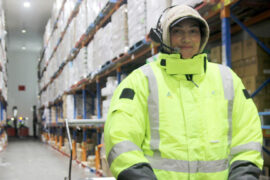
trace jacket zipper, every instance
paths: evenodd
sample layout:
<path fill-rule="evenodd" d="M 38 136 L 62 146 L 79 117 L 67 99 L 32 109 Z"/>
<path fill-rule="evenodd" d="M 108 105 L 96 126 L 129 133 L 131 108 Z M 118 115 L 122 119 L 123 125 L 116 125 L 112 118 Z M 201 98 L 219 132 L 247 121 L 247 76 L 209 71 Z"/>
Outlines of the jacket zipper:
<path fill-rule="evenodd" d="M 192 82 L 198 89 L 199 87 L 193 80 L 193 75 L 191 74 L 186 74 L 186 78 L 187 80 Z"/>

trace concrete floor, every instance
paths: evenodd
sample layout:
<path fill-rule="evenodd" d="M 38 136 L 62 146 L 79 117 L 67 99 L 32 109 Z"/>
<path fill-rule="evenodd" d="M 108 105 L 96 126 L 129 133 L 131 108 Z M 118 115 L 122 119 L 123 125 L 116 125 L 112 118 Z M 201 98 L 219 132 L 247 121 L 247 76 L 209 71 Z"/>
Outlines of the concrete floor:
<path fill-rule="evenodd" d="M 64 180 L 64 177 L 68 177 L 69 158 L 63 155 L 48 145 L 45 144 L 38 140 L 27 138 L 29 139 L 9 139 L 7 148 L 2 152 L 0 154 L 0 179 L 3 180 Z M 90 177 L 95 177 L 94 174 L 89 172 L 89 169 L 81 167 L 75 162 L 73 162 L 72 171 L 72 180 L 77 180 L 90 179 Z"/>

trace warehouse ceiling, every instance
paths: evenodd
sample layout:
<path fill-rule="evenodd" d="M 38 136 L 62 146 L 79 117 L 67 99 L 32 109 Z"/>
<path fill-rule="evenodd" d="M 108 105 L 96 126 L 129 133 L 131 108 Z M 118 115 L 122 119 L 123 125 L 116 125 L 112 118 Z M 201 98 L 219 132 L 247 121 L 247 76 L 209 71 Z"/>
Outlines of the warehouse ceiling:
<path fill-rule="evenodd" d="M 8 53 L 10 51 L 21 51 L 21 53 L 28 52 L 39 53 L 43 46 L 43 36 L 45 29 L 46 24 L 48 20 L 51 15 L 51 11 L 53 3 L 53 0 L 4 0 L 4 7 L 6 18 L 6 23 L 7 37 L 6 41 Z M 30 7 L 24 7 L 26 1 L 30 3 Z M 26 29 L 26 33 L 22 33 L 22 29 Z"/>

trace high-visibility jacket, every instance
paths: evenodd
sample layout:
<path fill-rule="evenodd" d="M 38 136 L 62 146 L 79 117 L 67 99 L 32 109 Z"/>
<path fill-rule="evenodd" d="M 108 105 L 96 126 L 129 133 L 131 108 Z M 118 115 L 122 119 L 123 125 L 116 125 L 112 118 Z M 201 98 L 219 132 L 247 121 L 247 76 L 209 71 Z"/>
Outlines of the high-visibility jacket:
<path fill-rule="evenodd" d="M 206 54 L 200 54 L 189 60 L 179 60 L 179 54 L 164 54 L 160 53 L 158 61 L 147 64 L 133 71 L 119 86 L 114 94 L 105 126 L 105 141 L 107 158 L 113 175 L 117 178 L 120 173 L 138 163 L 146 163 L 150 164 L 157 179 L 195 179 L 220 180 L 228 178 L 231 165 L 237 161 L 249 162 L 261 169 L 263 164 L 261 153 L 262 138 L 261 125 L 256 107 L 239 78 L 231 69 L 225 66 L 208 62 Z"/>

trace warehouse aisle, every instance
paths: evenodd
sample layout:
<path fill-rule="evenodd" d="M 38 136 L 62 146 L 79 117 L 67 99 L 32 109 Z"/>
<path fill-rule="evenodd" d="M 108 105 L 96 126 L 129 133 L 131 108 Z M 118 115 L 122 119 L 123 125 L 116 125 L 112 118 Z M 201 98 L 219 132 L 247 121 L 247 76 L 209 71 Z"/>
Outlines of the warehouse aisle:
<path fill-rule="evenodd" d="M 47 145 L 42 143 L 38 140 L 30 139 L 18 139 L 14 140 L 10 140 L 6 150 L 0 154 L 0 179 L 3 180 L 63 180 L 68 174 L 68 169 L 69 159 Z M 72 172 L 72 180 L 87 179 L 87 177 L 94 177 L 93 173 L 90 173 L 88 169 L 80 167 L 75 163 L 73 163 Z"/>

